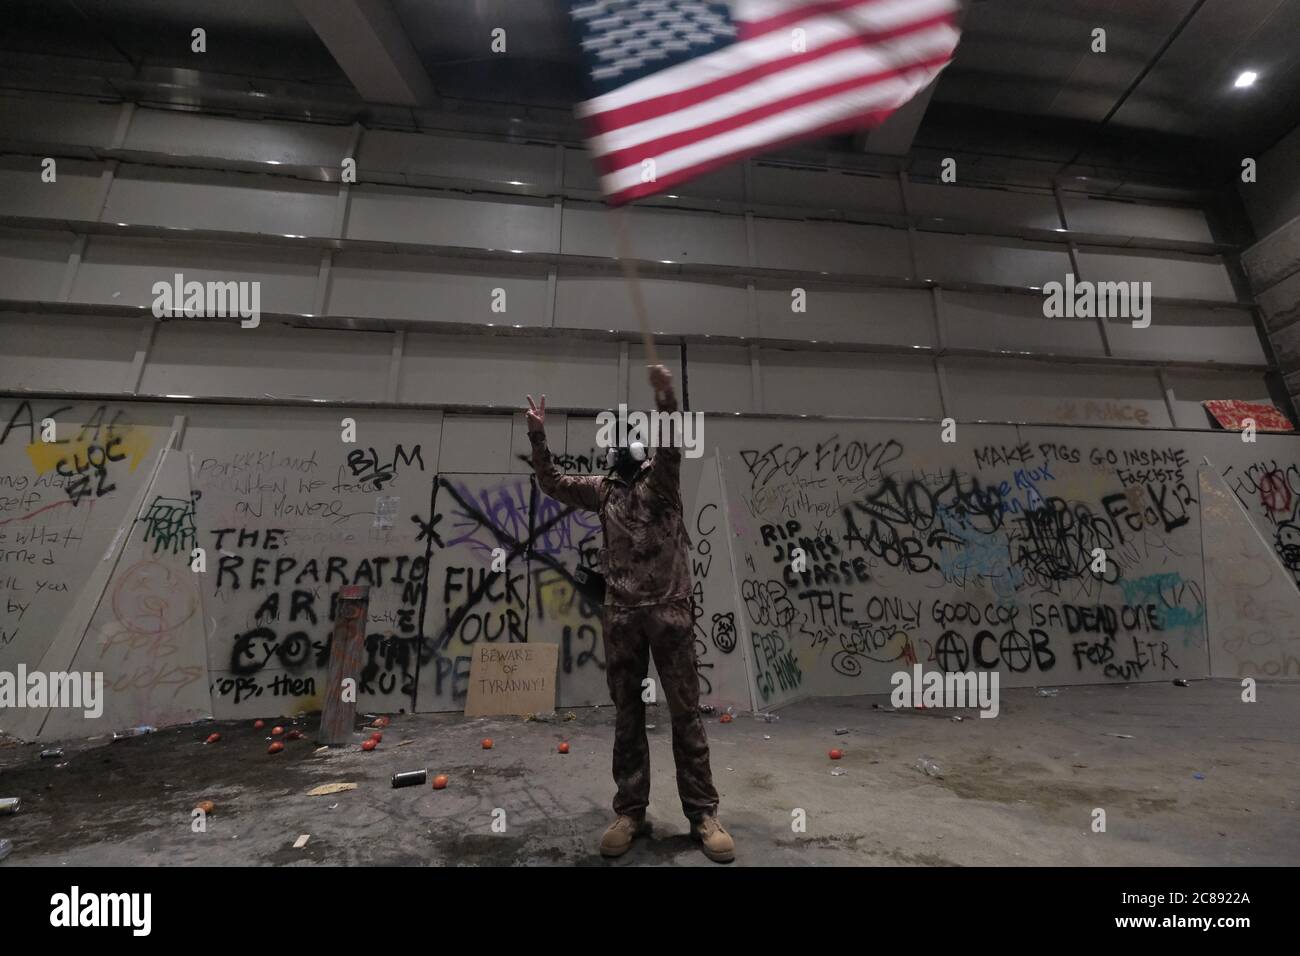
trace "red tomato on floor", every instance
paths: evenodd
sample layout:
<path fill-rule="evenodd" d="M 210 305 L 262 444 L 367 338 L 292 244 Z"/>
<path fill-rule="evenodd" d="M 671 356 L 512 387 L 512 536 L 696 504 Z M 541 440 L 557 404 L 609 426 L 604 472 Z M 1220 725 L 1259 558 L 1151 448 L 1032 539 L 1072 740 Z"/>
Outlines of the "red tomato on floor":
<path fill-rule="evenodd" d="M 270 743 L 268 750 L 268 754 L 275 754 L 284 750 L 284 743 L 277 741 Z"/>
<path fill-rule="evenodd" d="M 839 749 L 831 749 L 829 752 L 829 757 L 833 760 L 838 760 L 842 758 L 843 752 Z"/>
<path fill-rule="evenodd" d="M 433 778 L 432 784 L 432 788 L 440 790 L 445 789 L 448 784 L 448 777 L 445 775 L 438 775 Z"/>
<path fill-rule="evenodd" d="M 494 745 L 492 738 L 486 738 L 482 740 L 482 749 L 492 749 Z"/>
<path fill-rule="evenodd" d="M 569 744 L 566 742 L 561 742 L 558 747 L 558 752 L 561 754 L 569 754 Z"/>

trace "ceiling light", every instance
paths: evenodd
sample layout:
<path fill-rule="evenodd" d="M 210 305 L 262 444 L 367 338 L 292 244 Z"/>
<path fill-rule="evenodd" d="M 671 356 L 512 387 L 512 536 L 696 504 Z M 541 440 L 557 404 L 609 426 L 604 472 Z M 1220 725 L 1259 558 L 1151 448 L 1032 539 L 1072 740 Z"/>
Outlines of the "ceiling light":
<path fill-rule="evenodd" d="M 1258 74 L 1254 71 L 1243 71 L 1237 78 L 1234 84 L 1235 88 L 1246 88 L 1252 86 L 1258 77 Z"/>

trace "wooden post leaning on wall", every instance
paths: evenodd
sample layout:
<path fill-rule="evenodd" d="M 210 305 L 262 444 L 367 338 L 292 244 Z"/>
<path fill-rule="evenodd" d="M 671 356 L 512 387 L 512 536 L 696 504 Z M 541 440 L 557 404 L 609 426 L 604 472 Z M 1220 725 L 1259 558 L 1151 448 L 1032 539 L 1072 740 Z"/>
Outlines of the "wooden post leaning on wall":
<path fill-rule="evenodd" d="M 368 612 L 369 585 L 353 585 L 340 588 L 332 639 L 318 743 L 329 746 L 342 746 L 351 742 L 357 707 L 357 686 L 364 655 L 365 630 Z"/>

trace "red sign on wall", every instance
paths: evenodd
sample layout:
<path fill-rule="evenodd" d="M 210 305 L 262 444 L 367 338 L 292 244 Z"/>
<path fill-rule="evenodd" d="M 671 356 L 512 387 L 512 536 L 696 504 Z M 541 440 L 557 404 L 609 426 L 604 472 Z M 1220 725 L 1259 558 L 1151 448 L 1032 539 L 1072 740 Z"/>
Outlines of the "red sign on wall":
<path fill-rule="evenodd" d="M 1247 419 L 1253 420 L 1257 431 L 1287 432 L 1294 431 L 1294 427 L 1288 418 L 1272 404 L 1251 402 L 1236 400 L 1212 400 L 1203 402 L 1204 408 L 1227 430 L 1243 430 Z"/>

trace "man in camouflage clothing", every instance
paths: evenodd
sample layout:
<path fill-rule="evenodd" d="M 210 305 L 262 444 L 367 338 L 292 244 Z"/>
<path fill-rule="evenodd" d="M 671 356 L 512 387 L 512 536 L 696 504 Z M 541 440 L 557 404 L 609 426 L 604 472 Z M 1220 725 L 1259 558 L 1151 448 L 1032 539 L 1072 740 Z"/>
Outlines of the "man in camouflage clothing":
<path fill-rule="evenodd" d="M 734 842 L 717 820 L 718 795 L 712 783 L 707 739 L 699 709 L 687 536 L 680 490 L 681 448 L 661 446 L 651 460 L 638 460 L 630 449 L 618 449 L 610 476 L 563 476 L 554 464 L 544 433 L 545 395 L 537 406 L 529 395 L 528 428 L 533 451 L 532 462 L 541 490 L 564 504 L 599 513 L 604 532 L 603 567 L 606 583 L 603 636 L 608 686 L 616 711 L 613 774 L 617 787 L 613 808 L 618 817 L 601 838 L 602 855 L 621 856 L 648 827 L 645 817 L 650 791 L 650 765 L 642 687 L 652 654 L 669 707 L 679 795 L 693 835 L 709 858 L 723 863 L 734 859 Z M 677 411 L 670 372 L 661 365 L 649 369 L 659 411 Z"/>

